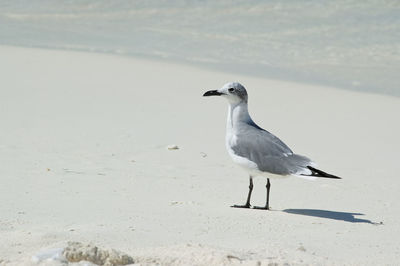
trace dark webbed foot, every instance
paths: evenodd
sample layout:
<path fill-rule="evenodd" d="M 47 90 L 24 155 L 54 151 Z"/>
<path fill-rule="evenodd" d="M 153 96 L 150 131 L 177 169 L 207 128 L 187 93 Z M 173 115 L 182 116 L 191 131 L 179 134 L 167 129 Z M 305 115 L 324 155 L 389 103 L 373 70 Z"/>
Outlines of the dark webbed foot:
<path fill-rule="evenodd" d="M 251 205 L 249 204 L 245 204 L 243 205 L 233 205 L 230 207 L 235 208 L 251 208 Z"/>
<path fill-rule="evenodd" d="M 266 200 L 266 205 L 263 207 L 254 206 L 253 208 L 255 209 L 266 210 L 270 210 L 269 203 L 269 198 L 270 188 L 271 186 L 269 178 L 268 177 L 266 187 L 267 191 Z"/>
<path fill-rule="evenodd" d="M 253 209 L 264 210 L 270 210 L 272 209 L 268 206 L 261 207 L 259 206 L 254 206 Z"/>
<path fill-rule="evenodd" d="M 250 200 L 252 191 L 253 189 L 253 182 L 251 174 L 249 177 L 249 190 L 247 199 L 245 204 L 243 205 L 233 205 L 230 207 L 237 208 L 251 208 Z"/>

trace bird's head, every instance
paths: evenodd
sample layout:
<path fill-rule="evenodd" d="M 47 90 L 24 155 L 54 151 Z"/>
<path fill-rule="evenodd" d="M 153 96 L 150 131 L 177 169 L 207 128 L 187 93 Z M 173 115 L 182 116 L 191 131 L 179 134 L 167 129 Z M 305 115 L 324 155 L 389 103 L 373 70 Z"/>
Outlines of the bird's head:
<path fill-rule="evenodd" d="M 222 96 L 228 99 L 228 101 L 232 104 L 236 104 L 242 102 L 246 102 L 247 104 L 248 97 L 247 92 L 243 85 L 237 82 L 231 82 L 226 84 L 221 88 L 217 90 L 211 90 L 204 93 L 203 96 Z"/>

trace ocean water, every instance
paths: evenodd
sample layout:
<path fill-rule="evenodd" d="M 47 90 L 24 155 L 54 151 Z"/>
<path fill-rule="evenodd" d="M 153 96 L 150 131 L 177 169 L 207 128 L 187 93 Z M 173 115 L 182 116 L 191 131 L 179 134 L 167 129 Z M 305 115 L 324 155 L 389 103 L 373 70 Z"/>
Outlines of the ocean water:
<path fill-rule="evenodd" d="M 400 96 L 400 0 L 278 0 L 274 1 L 204 0 L 140 0 L 136 1 L 120 0 L 58 0 L 0 0 L 0 44 L 34 47 L 65 49 L 112 53 L 168 60 L 199 65 L 218 70 L 241 73 L 271 78 L 335 86 L 340 88 Z"/>

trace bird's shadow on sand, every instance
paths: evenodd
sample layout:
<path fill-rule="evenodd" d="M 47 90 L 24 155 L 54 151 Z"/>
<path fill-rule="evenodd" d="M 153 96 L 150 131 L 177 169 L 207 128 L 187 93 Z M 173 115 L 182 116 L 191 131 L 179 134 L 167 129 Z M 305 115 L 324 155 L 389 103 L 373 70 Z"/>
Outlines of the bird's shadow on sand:
<path fill-rule="evenodd" d="M 292 214 L 302 215 L 316 217 L 329 219 L 342 221 L 354 223 L 365 223 L 377 225 L 382 224 L 382 222 L 378 223 L 365 219 L 360 219 L 354 216 L 356 216 L 365 215 L 361 213 L 355 213 L 341 212 L 324 210 L 314 209 L 286 209 L 281 211 Z"/>

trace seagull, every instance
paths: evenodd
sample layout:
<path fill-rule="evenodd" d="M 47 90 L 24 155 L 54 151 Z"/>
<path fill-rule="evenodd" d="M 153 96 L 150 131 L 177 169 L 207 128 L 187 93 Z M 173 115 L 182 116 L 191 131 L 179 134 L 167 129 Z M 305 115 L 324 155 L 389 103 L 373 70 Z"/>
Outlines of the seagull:
<path fill-rule="evenodd" d="M 256 209 L 261 209 L 270 210 L 269 201 L 270 188 L 271 188 L 270 178 L 280 178 L 290 176 L 302 177 L 307 179 L 326 178 L 341 179 L 340 177 L 327 173 L 316 168 L 316 164 L 310 159 L 302 155 L 296 154 L 282 141 L 277 137 L 271 133 L 257 125 L 250 116 L 248 110 L 248 95 L 244 86 L 237 82 L 226 83 L 222 88 L 215 90 L 206 91 L 203 96 L 221 96 L 227 99 L 229 104 L 226 132 L 226 148 L 230 156 L 234 162 L 244 168 L 249 174 L 249 191 L 245 205 L 234 205 L 230 207 L 239 208 L 252 208 L 250 201 L 253 188 L 253 177 L 258 176 L 262 176 L 267 177 L 266 190 L 267 188 L 266 203 L 264 207 L 252 207 Z"/>

